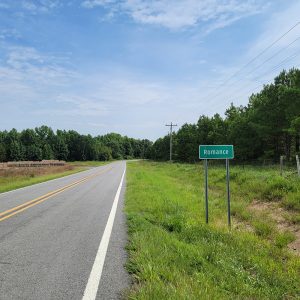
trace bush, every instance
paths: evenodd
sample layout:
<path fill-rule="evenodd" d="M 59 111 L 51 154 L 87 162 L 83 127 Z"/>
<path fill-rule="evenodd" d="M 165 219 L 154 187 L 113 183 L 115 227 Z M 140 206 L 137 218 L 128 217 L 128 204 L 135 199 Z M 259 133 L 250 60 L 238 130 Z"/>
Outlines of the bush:
<path fill-rule="evenodd" d="M 283 203 L 282 203 L 285 208 L 289 210 L 293 210 L 299 212 L 300 210 L 300 192 L 297 193 L 288 195 L 284 200 Z"/>
<path fill-rule="evenodd" d="M 294 187 L 292 183 L 288 180 L 282 177 L 277 176 L 277 177 L 272 178 L 268 183 L 262 193 L 263 199 L 265 199 L 271 201 L 276 201 L 280 200 L 289 192 L 294 191 Z"/>

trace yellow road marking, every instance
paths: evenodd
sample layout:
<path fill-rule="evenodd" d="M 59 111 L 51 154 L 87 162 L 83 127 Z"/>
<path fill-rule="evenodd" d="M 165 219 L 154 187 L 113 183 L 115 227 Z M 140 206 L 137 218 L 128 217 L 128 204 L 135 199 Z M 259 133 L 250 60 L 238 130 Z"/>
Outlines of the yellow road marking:
<path fill-rule="evenodd" d="M 108 168 L 100 172 L 86 177 L 74 182 L 59 189 L 48 193 L 32 200 L 26 202 L 22 204 L 12 208 L 0 213 L 0 222 L 5 220 L 19 213 L 44 201 L 69 189 L 86 181 L 100 175 L 109 170 L 113 168 L 111 167 Z"/>

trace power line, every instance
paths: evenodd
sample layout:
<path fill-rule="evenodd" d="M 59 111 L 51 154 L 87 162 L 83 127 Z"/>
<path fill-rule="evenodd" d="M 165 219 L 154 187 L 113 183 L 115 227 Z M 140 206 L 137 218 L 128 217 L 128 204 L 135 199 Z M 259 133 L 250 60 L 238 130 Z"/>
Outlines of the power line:
<path fill-rule="evenodd" d="M 293 44 L 297 41 L 300 40 L 300 37 L 299 37 L 292 42 L 290 43 L 289 44 L 278 51 L 273 55 L 264 61 L 258 66 L 251 70 L 247 75 L 248 76 L 254 72 L 256 70 L 260 68 L 264 65 L 269 61 L 279 54 L 283 51 L 290 47 Z M 240 81 L 243 79 L 241 78 L 236 81 L 235 82 L 235 83 Z"/>
<path fill-rule="evenodd" d="M 250 88 L 249 93 L 252 91 L 252 95 L 256 89 L 257 90 L 260 86 L 261 89 L 262 85 L 265 85 L 266 83 L 260 81 L 256 79 L 254 80 L 253 81 L 261 83 L 259 85 L 254 88 Z M 281 68 L 282 63 L 279 64 L 272 69 L 266 73 L 265 73 L 261 76 L 265 76 L 268 73 L 272 71 L 276 71 L 274 70 Z M 244 89 L 245 88 L 247 88 L 247 85 L 242 88 L 243 89 L 238 89 L 235 93 L 235 94 L 233 94 L 228 98 L 233 98 L 234 95 L 235 95 L 237 91 L 238 92 Z M 296 54 L 298 55 L 291 55 L 294 56 L 287 60 L 289 61 L 300 55 L 300 53 Z M 243 92 L 241 93 L 239 93 L 238 96 L 240 96 L 245 93 Z M 234 97 L 238 98 L 237 97 L 237 96 Z"/>
<path fill-rule="evenodd" d="M 244 86 L 243 88 L 236 91 L 236 92 L 240 92 L 238 94 L 235 93 L 233 94 L 229 97 L 227 98 L 233 100 L 238 98 L 242 96 L 242 95 L 246 93 L 243 91 L 241 92 L 239 91 L 243 90 L 248 87 L 247 86 Z M 250 87 L 247 88 L 251 88 L 250 89 L 247 93 L 251 93 L 250 92 L 253 94 L 258 88 L 262 88 L 266 83 L 258 81 L 260 80 L 255 80 L 255 82 L 260 82 L 260 84 L 254 88 Z M 278 70 L 278 67 L 277 68 Z"/>
<path fill-rule="evenodd" d="M 300 51 L 298 51 L 289 56 L 285 58 L 285 59 L 275 66 L 270 70 L 269 71 L 262 74 L 261 76 L 264 76 L 270 72 L 271 72 L 277 69 L 286 63 L 300 55 Z"/>
<path fill-rule="evenodd" d="M 239 72 L 245 68 L 253 62 L 259 57 L 272 47 L 274 45 L 278 42 L 284 37 L 291 31 L 300 24 L 300 21 L 298 22 L 282 35 L 272 43 L 268 46 L 261 52 L 252 59 L 237 71 L 226 80 L 225 84 L 232 78 L 236 76 Z"/>
<path fill-rule="evenodd" d="M 271 69 L 264 73 L 259 76 L 259 77 L 263 77 L 272 72 L 276 70 L 286 63 L 292 60 L 300 55 L 300 51 L 298 51 L 287 57 L 278 64 L 272 67 Z M 239 92 L 245 88 L 247 88 L 248 84 L 244 84 L 246 85 L 243 85 L 234 91 L 228 98 L 233 98 L 231 97 L 236 96 L 235 94 Z M 258 77 L 254 78 L 248 78 L 251 80 L 255 82 L 260 82 L 258 79 Z"/>
<path fill-rule="evenodd" d="M 237 71 L 225 80 L 218 88 L 222 87 L 223 86 L 227 83 L 244 69 L 252 63 L 258 58 L 262 55 L 283 38 L 290 32 L 300 24 L 300 21 L 297 22 L 297 23 L 290 28 L 283 34 L 273 42 L 257 55 L 253 58 L 247 63 L 243 66 Z M 218 93 L 211 98 L 215 98 L 223 92 L 219 93 L 221 92 Z"/>

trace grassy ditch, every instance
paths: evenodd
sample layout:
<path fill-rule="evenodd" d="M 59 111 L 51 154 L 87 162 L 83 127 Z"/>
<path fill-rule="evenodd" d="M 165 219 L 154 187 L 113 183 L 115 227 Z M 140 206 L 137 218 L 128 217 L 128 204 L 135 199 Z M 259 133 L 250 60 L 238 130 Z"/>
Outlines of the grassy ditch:
<path fill-rule="evenodd" d="M 208 227 L 204 222 L 203 175 L 202 165 L 195 165 L 142 162 L 128 163 L 126 202 L 126 208 L 129 230 L 129 259 L 127 267 L 134 280 L 134 285 L 128 293 L 128 299 L 300 299 L 300 258 L 286 246 L 295 239 L 294 233 L 287 228 L 279 229 L 274 214 L 274 209 L 270 212 L 260 209 L 260 205 L 274 205 L 282 213 L 284 222 L 292 222 L 287 216 L 298 215 L 298 197 L 300 181 L 290 173 L 286 179 L 276 175 L 277 170 L 252 168 L 243 169 L 238 167 L 231 168 L 232 209 L 233 213 L 233 227 L 230 232 L 226 226 L 225 175 L 225 167 L 211 167 L 209 171 L 209 199 L 210 221 Z"/>
<path fill-rule="evenodd" d="M 110 162 L 88 161 L 86 162 L 76 162 L 68 163 L 64 166 L 55 167 L 23 168 L 16 168 L 0 169 L 0 193 L 35 184 L 58 178 L 66 176 L 80 172 L 85 170 L 89 167 L 101 166 Z"/>

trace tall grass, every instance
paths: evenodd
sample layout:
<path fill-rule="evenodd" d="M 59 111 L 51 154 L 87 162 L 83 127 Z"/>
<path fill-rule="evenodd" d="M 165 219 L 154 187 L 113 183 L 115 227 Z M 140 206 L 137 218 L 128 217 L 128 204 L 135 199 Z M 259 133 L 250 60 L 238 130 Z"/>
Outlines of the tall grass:
<path fill-rule="evenodd" d="M 54 179 L 70 175 L 79 172 L 86 170 L 87 168 L 101 166 L 111 162 L 95 161 L 76 161 L 74 162 L 68 162 L 65 166 L 49 167 L 37 167 L 25 168 L 27 167 L 14 168 L 0 169 L 0 193 L 35 184 Z"/>
<path fill-rule="evenodd" d="M 4 170 L 0 170 L 0 193 L 31 185 L 58 178 L 76 173 L 85 170 L 84 168 L 69 166 L 58 167 L 38 168 L 11 168 Z"/>
<path fill-rule="evenodd" d="M 128 163 L 126 203 L 129 231 L 129 259 L 127 267 L 133 278 L 135 284 L 128 293 L 128 299 L 298 299 L 300 295 L 300 259 L 287 251 L 286 246 L 293 238 L 292 234 L 278 232 L 274 223 L 266 216 L 257 215 L 247 207 L 253 199 L 264 201 L 283 201 L 299 191 L 299 183 L 296 178 L 291 178 L 286 181 L 276 176 L 273 170 L 234 167 L 231 172 L 232 202 L 235 226 L 230 232 L 226 225 L 225 168 L 216 165 L 209 169 L 209 200 L 210 224 L 206 225 L 205 220 L 203 189 L 203 170 L 201 165 L 174 164 L 145 162 Z M 246 224 L 250 224 L 252 230 L 247 230 Z"/>

